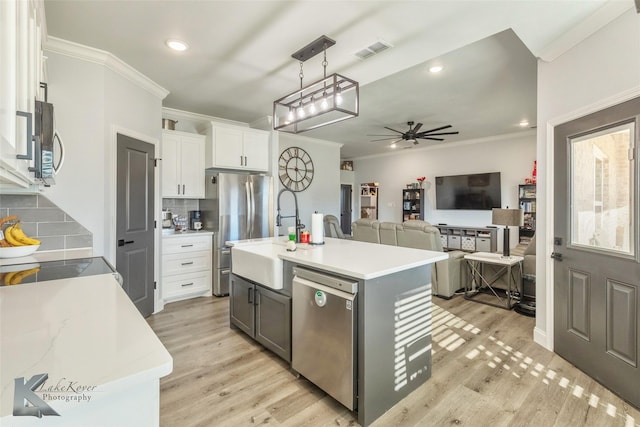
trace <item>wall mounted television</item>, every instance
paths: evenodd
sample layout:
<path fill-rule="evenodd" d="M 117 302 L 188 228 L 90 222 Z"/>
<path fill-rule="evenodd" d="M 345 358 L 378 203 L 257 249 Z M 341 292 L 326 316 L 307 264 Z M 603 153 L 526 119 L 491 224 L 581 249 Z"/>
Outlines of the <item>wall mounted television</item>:
<path fill-rule="evenodd" d="M 436 199 L 436 208 L 443 210 L 453 210 L 457 209 L 466 210 L 488 210 L 501 207 L 501 181 L 499 172 L 435 177 Z"/>

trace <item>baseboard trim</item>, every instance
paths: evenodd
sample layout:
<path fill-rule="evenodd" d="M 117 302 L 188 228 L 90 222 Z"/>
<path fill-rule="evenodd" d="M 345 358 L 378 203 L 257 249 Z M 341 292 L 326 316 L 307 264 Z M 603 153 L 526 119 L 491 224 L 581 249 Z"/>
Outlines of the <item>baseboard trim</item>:
<path fill-rule="evenodd" d="M 540 345 L 551 351 L 553 351 L 553 343 L 549 343 L 547 335 L 545 331 L 535 326 L 534 331 L 534 338 L 533 336 L 534 342 L 535 342 Z"/>

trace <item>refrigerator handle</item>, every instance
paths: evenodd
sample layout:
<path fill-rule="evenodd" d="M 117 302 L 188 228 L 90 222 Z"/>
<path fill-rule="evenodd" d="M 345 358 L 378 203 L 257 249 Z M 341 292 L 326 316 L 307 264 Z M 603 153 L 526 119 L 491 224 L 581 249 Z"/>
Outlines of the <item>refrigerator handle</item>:
<path fill-rule="evenodd" d="M 253 230 L 256 212 L 255 205 L 255 200 L 254 185 L 253 180 L 249 180 L 249 193 L 251 198 L 249 206 L 250 212 L 249 211 L 250 223 L 250 233 L 251 237 L 255 237 L 254 234 L 254 228 Z"/>
<path fill-rule="evenodd" d="M 254 237 L 252 235 L 251 224 L 251 204 L 252 202 L 249 184 L 249 183 L 248 179 L 245 183 L 246 200 L 247 204 L 246 221 L 247 239 L 248 237 L 250 239 Z"/>

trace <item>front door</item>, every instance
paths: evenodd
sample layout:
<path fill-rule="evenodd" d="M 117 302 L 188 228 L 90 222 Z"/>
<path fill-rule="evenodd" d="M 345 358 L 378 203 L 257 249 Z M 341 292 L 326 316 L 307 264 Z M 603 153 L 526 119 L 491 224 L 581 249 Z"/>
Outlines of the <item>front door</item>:
<path fill-rule="evenodd" d="M 152 313 L 154 308 L 154 217 L 153 213 L 154 197 L 154 145 L 123 135 L 117 134 L 117 171 L 116 268 L 123 278 L 123 287 L 142 315 L 146 317 Z"/>
<path fill-rule="evenodd" d="M 555 127 L 554 138 L 555 175 L 554 215 L 554 346 L 557 353 L 635 406 L 640 407 L 640 260 L 638 208 L 638 141 L 640 130 L 640 97 Z"/>

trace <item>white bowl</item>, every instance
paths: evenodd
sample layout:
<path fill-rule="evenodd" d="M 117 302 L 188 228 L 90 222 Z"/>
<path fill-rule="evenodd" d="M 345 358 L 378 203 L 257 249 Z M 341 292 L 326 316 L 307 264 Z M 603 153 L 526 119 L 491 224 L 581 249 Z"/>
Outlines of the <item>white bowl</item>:
<path fill-rule="evenodd" d="M 0 258 L 13 258 L 27 256 L 32 254 L 37 251 L 40 245 L 30 245 L 28 246 L 2 247 L 0 247 Z"/>

